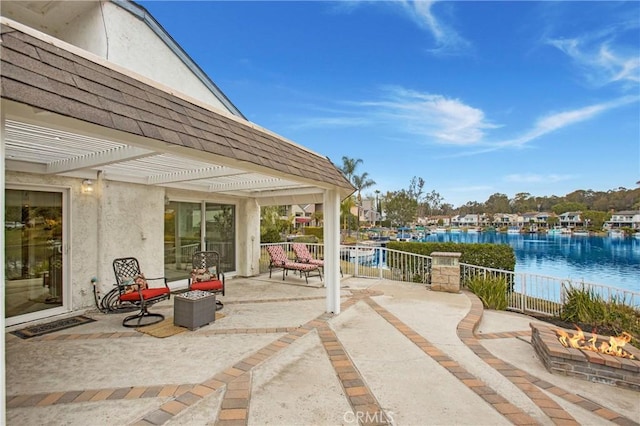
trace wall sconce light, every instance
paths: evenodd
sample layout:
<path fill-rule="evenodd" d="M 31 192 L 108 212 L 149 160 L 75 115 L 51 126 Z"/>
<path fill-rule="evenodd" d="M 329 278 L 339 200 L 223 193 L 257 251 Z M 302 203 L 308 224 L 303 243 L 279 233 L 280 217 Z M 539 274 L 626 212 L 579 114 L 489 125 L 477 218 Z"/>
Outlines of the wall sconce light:
<path fill-rule="evenodd" d="M 87 179 L 83 180 L 81 188 L 82 193 L 87 194 L 92 194 L 94 190 L 93 183 L 91 180 Z"/>

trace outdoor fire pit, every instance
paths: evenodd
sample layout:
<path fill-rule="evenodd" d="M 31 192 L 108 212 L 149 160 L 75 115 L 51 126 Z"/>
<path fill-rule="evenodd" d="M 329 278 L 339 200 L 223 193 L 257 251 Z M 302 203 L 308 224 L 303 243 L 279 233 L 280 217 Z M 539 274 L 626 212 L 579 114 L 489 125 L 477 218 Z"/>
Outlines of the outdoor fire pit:
<path fill-rule="evenodd" d="M 576 336 L 576 330 L 567 330 L 551 325 L 537 324 L 531 323 L 532 334 L 531 343 L 536 353 L 549 372 L 562 375 L 577 377 L 588 381 L 622 387 L 640 391 L 640 350 L 628 344 L 624 345 L 622 353 L 625 357 L 617 356 L 586 349 L 581 349 L 563 346 L 560 338 L 564 336 Z M 594 334 L 590 333 L 584 333 L 584 340 L 585 346 L 601 347 L 604 342 L 606 347 L 610 340 L 610 336 L 597 336 L 593 340 Z"/>

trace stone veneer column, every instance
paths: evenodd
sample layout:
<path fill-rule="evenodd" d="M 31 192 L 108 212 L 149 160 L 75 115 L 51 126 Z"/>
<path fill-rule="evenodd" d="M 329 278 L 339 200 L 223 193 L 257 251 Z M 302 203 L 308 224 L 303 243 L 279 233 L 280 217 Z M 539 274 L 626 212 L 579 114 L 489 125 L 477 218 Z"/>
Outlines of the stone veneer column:
<path fill-rule="evenodd" d="M 459 259 L 462 253 L 442 252 L 433 252 L 430 256 L 432 257 L 431 276 L 431 290 L 436 291 L 449 292 L 456 293 L 460 292 L 460 270 Z"/>

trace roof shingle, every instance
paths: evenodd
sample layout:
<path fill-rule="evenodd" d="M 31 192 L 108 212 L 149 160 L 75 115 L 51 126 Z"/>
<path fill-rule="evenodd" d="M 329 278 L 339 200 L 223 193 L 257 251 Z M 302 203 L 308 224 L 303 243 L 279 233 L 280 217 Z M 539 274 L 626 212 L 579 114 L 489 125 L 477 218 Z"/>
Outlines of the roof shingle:
<path fill-rule="evenodd" d="M 353 187 L 327 158 L 314 153 L 259 128 L 248 122 L 244 123 L 198 105 L 129 76 L 15 29 L 2 24 L 1 62 L 1 81 L 3 98 L 113 129 L 207 152 L 275 171 L 354 191 Z"/>

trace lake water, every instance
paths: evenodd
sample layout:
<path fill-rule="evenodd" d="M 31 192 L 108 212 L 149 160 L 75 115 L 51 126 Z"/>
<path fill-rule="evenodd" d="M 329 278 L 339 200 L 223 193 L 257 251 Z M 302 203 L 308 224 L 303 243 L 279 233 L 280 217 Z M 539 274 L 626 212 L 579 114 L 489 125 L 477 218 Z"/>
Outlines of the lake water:
<path fill-rule="evenodd" d="M 485 243 L 508 244 L 514 248 L 516 259 L 515 271 L 560 278 L 567 278 L 593 284 L 600 284 L 640 292 L 640 239 L 628 237 L 610 237 L 588 236 L 523 234 L 510 234 L 490 232 L 474 233 L 441 233 L 428 235 L 424 241 L 468 243 Z"/>

